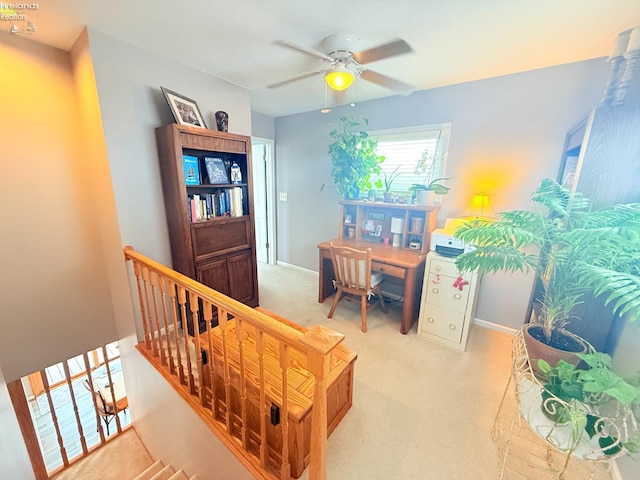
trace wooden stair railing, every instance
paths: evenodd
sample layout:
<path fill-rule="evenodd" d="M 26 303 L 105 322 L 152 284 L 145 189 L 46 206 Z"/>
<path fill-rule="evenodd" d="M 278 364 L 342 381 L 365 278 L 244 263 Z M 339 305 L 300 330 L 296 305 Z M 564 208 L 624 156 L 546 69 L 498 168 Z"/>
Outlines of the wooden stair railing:
<path fill-rule="evenodd" d="M 102 346 L 97 349 L 92 350 L 62 361 L 44 369 L 34 372 L 26 377 L 7 383 L 9 393 L 29 455 L 35 478 L 39 480 L 51 478 L 87 456 L 129 428 L 131 423 L 122 426 L 119 413 L 129 407 L 126 396 L 115 401 L 111 364 L 118 357 L 110 357 L 106 346 Z M 111 407 L 109 416 L 115 420 L 116 429 L 109 432 L 108 423 L 102 419 L 96 397 L 87 391 L 81 386 L 84 382 L 90 392 L 101 391 L 93 376 L 98 368 L 103 368 L 108 390 L 105 390 L 104 398 Z M 32 404 L 37 405 L 32 412 L 22 381 L 28 379 L 33 395 Z M 54 367 L 62 377 L 50 384 L 47 370 Z M 57 444 L 57 448 L 50 448 L 43 451 L 41 445 L 53 445 L 52 438 Z M 98 352 L 102 353 L 102 360 L 98 361 Z M 73 372 L 70 363 L 74 363 Z"/>
<path fill-rule="evenodd" d="M 299 429 L 311 433 L 308 448 L 309 480 L 323 480 L 326 476 L 327 436 L 351 405 L 352 366 L 356 355 L 345 355 L 346 349 L 340 345 L 345 336 L 321 326 L 316 326 L 309 330 L 298 328 L 239 302 L 167 267 L 137 252 L 131 247 L 124 247 L 125 259 L 132 262 L 136 284 L 144 338 L 137 347 L 195 410 L 233 453 L 258 478 L 285 480 L 300 476 L 306 462 L 301 438 L 292 422 L 294 418 L 312 419 Z M 327 409 L 327 390 L 337 382 L 336 355 L 345 366 L 338 372 L 350 389 L 343 409 L 328 422 Z M 307 372 L 309 376 L 306 386 L 310 391 L 305 398 L 297 389 L 301 372 Z M 294 468 L 290 459 L 302 455 L 304 463 Z M 344 397 L 344 386 L 334 388 Z M 201 332 L 202 321 L 207 327 Z M 192 327 L 193 339 L 188 333 Z"/>

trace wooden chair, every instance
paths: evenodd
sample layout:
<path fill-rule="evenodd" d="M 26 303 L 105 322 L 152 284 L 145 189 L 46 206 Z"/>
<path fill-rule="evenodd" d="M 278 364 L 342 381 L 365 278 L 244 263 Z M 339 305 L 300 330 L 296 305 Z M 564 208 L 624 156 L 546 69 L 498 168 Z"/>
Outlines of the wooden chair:
<path fill-rule="evenodd" d="M 112 402 L 107 402 L 102 394 L 99 390 L 92 391 L 89 382 L 85 379 L 83 383 L 85 388 L 92 394 L 95 400 L 95 404 L 99 415 L 105 423 L 107 436 L 109 436 L 109 425 L 111 421 L 115 419 L 116 413 L 116 408 Z M 125 412 L 128 407 L 128 402 L 119 409 Z"/>
<path fill-rule="evenodd" d="M 337 290 L 328 318 L 332 318 L 334 312 L 343 295 L 359 296 L 361 303 L 361 326 L 362 332 L 367 332 L 367 321 L 366 317 L 368 308 L 379 302 L 383 311 L 387 312 L 382 293 L 380 287 L 384 279 L 384 275 L 378 272 L 371 274 L 372 252 L 370 248 L 363 251 L 344 246 L 335 246 L 331 241 L 330 250 L 335 277 L 334 286 Z M 374 294 L 377 298 L 372 304 L 367 303 Z"/>

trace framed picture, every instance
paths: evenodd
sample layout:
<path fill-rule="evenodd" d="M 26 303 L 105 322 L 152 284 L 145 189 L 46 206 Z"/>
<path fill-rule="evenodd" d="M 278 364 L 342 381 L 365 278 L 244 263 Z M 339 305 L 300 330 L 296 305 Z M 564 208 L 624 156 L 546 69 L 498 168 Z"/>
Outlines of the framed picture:
<path fill-rule="evenodd" d="M 221 158 L 205 157 L 204 161 L 207 173 L 209 184 L 230 184 L 229 179 L 226 168 L 222 159 Z"/>
<path fill-rule="evenodd" d="M 202 128 L 207 128 L 204 120 L 196 102 L 175 92 L 174 92 L 163 87 L 160 87 L 169 105 L 173 115 L 177 123 L 183 125 L 195 126 Z"/>

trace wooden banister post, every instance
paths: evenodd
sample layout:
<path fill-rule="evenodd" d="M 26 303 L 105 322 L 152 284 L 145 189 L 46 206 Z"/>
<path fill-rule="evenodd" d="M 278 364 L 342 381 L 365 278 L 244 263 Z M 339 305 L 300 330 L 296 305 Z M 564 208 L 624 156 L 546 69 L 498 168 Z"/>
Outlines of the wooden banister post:
<path fill-rule="evenodd" d="M 45 480 L 49 479 L 45 463 L 41 452 L 37 435 L 31 416 L 27 399 L 20 379 L 19 379 L 6 384 L 24 440 L 36 480 Z"/>
<path fill-rule="evenodd" d="M 326 476 L 327 432 L 327 378 L 330 368 L 331 351 L 344 340 L 344 335 L 319 325 L 306 332 L 301 342 L 309 347 L 307 368 L 315 377 L 312 417 L 309 473 L 309 480 L 324 480 Z"/>

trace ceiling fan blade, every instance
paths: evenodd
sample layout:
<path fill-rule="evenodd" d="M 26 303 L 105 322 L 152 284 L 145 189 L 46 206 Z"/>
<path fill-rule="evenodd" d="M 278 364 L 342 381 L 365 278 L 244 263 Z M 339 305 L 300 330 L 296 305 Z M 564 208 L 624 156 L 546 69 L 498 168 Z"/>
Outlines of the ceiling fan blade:
<path fill-rule="evenodd" d="M 319 59 L 326 60 L 331 62 L 335 62 L 333 58 L 323 53 L 313 49 L 294 42 L 283 40 L 277 40 L 273 43 L 283 46 L 300 52 L 305 54 L 313 56 Z"/>
<path fill-rule="evenodd" d="M 271 88 L 271 89 L 280 87 L 288 84 L 311 77 L 323 72 L 316 70 L 316 71 L 308 72 L 289 79 L 268 85 L 267 84 L 267 88 Z"/>
<path fill-rule="evenodd" d="M 411 47 L 402 39 L 397 39 L 390 42 L 369 49 L 354 53 L 353 58 L 361 65 L 367 64 L 372 62 L 391 57 L 408 53 L 413 51 Z"/>
<path fill-rule="evenodd" d="M 384 75 L 370 70 L 363 70 L 360 75 L 362 79 L 390 89 L 398 92 L 407 95 L 414 91 L 415 91 L 415 86 L 408 84 Z"/>

